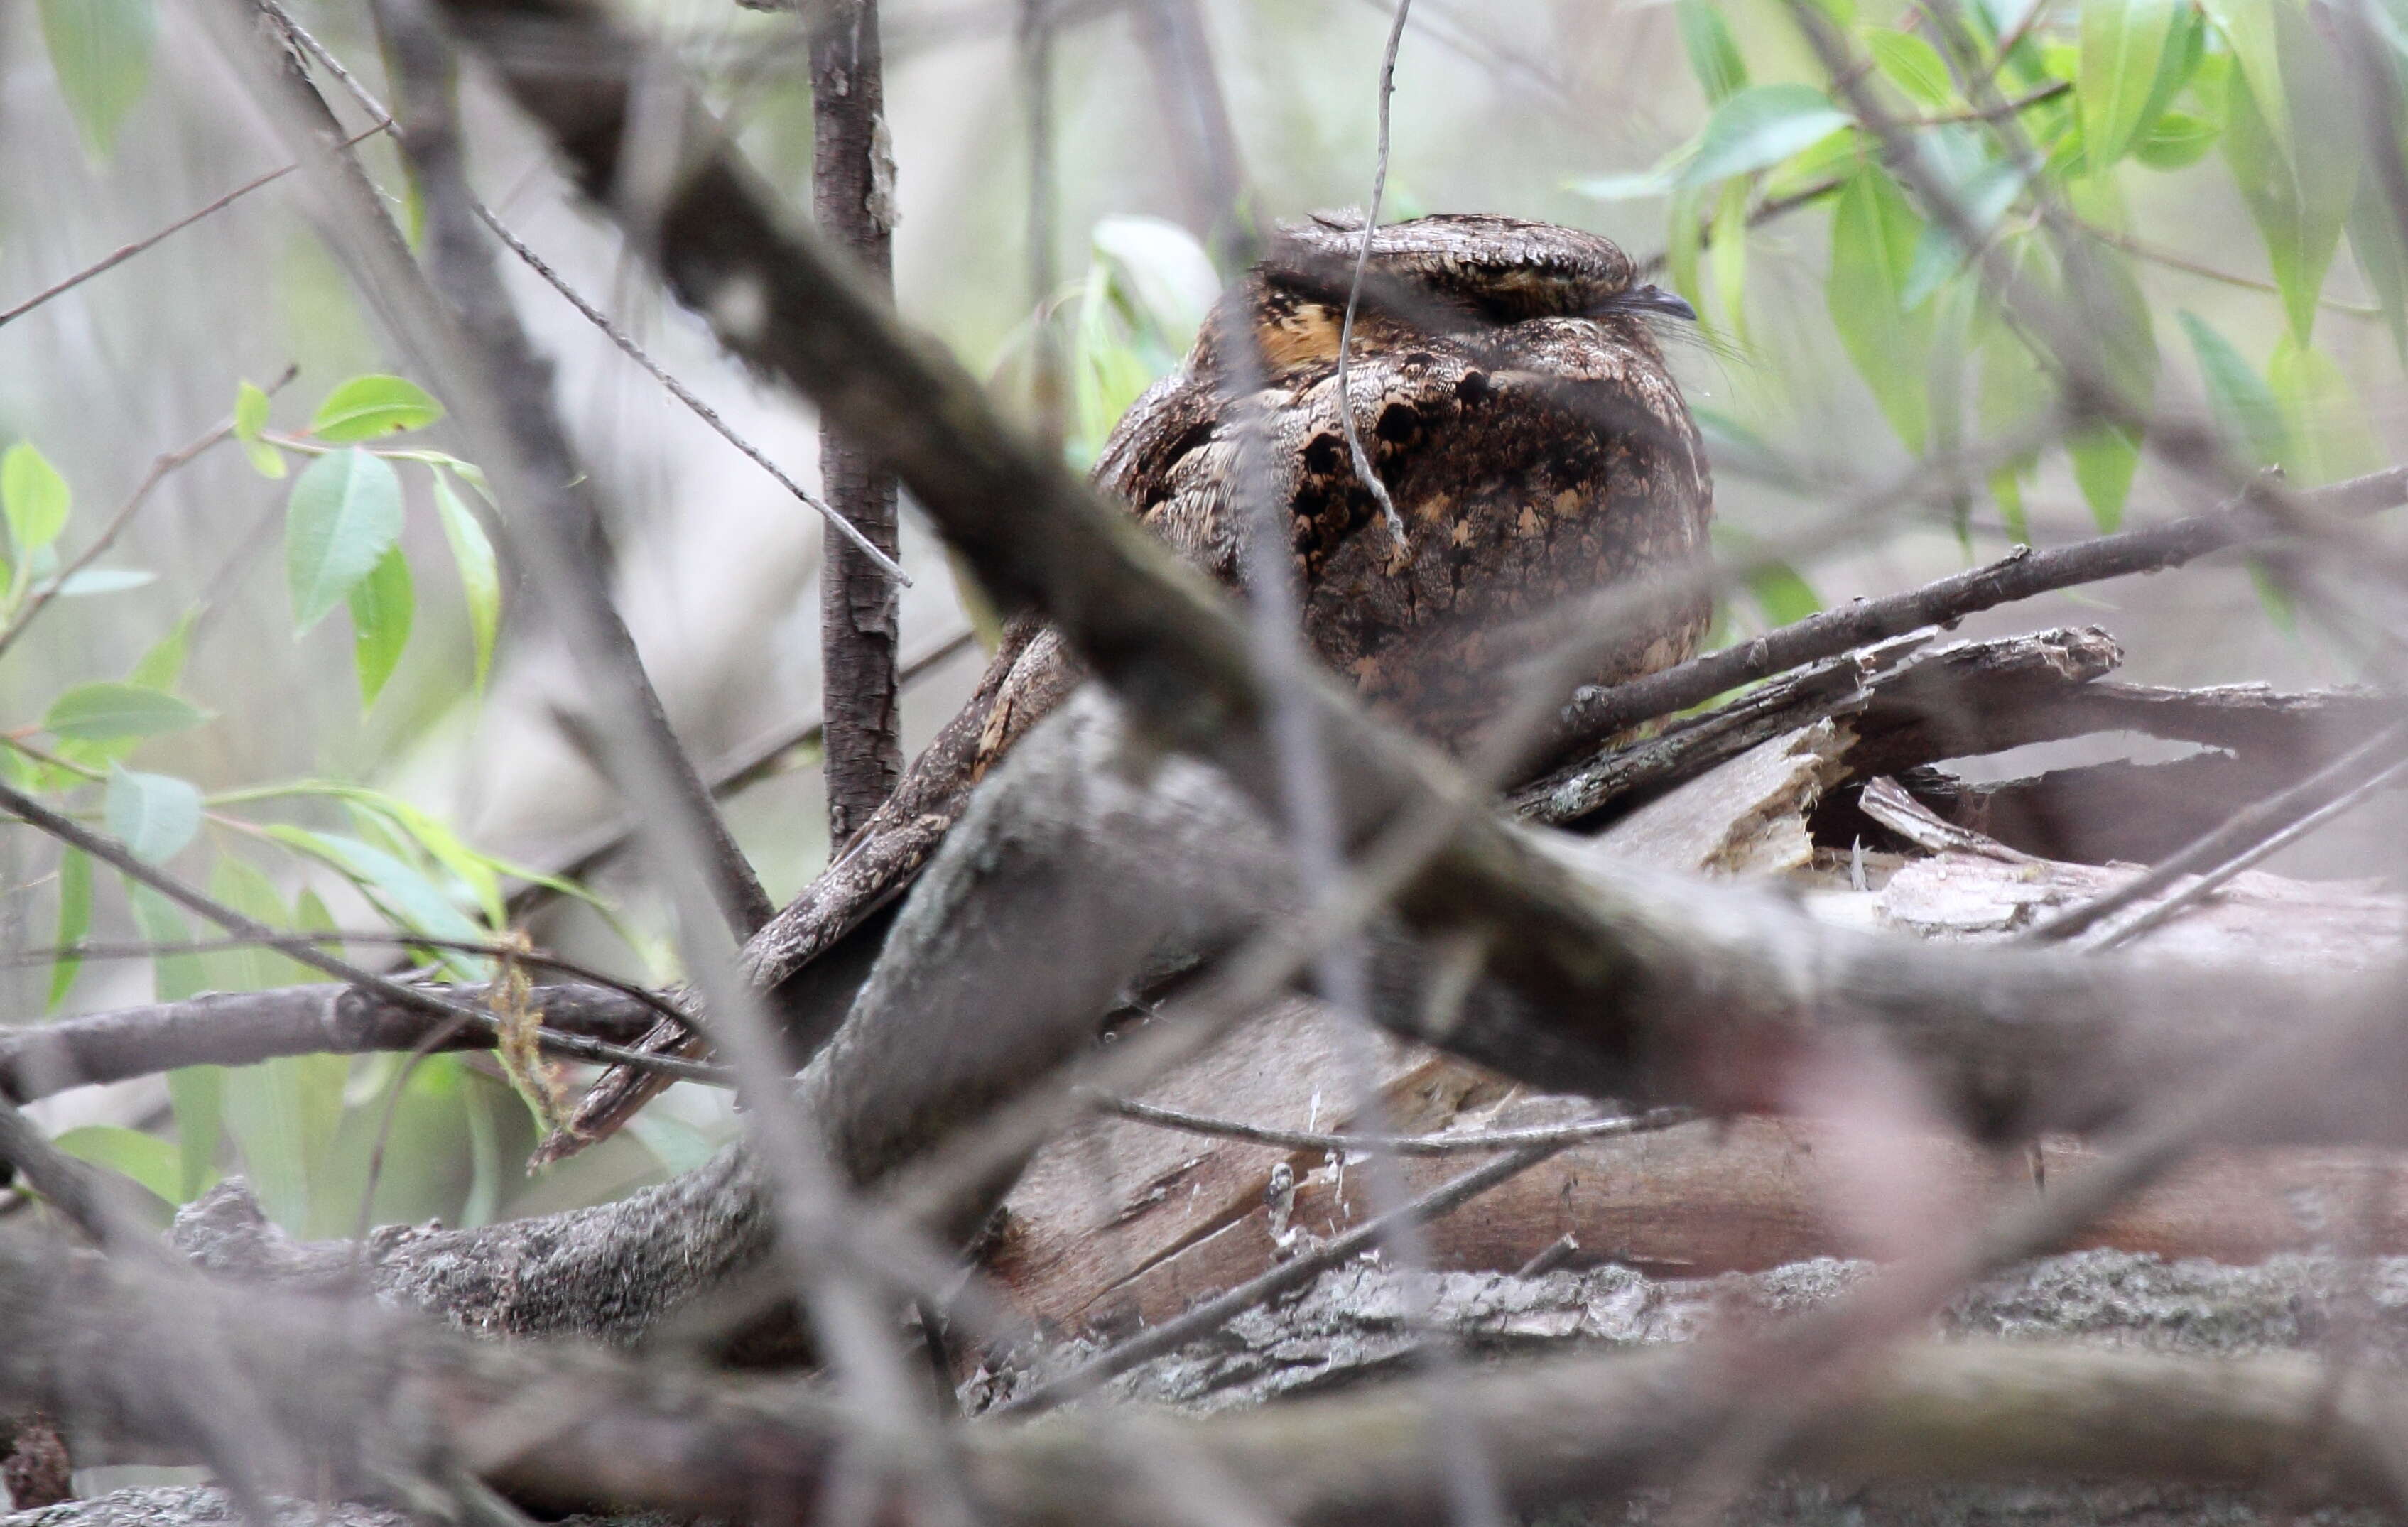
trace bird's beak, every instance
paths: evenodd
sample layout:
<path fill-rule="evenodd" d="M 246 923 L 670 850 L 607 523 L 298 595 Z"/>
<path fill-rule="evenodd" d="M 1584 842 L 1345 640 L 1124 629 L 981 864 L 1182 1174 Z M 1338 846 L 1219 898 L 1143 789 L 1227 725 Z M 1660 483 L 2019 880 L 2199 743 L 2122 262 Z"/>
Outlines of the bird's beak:
<path fill-rule="evenodd" d="M 1651 284 L 1633 288 L 1612 298 L 1604 306 L 1611 311 L 1645 313 L 1675 318 L 1691 322 L 1698 321 L 1698 315 L 1690 304 L 1677 293 Z"/>

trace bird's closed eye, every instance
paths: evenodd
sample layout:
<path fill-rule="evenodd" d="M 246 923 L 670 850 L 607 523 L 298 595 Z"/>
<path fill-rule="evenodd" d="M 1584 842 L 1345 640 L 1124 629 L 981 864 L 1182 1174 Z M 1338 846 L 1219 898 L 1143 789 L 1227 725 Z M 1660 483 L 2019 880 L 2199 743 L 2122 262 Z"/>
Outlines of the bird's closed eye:
<path fill-rule="evenodd" d="M 1651 283 L 1627 289 L 1605 298 L 1597 305 L 1596 314 L 1627 313 L 1674 318 L 1695 323 L 1698 317 L 1691 305 L 1677 293 Z"/>

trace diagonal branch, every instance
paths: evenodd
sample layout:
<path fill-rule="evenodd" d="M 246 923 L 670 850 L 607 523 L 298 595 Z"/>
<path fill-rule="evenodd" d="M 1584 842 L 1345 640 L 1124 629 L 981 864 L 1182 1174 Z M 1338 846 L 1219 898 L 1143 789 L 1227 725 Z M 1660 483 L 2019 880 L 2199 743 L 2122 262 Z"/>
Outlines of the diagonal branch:
<path fill-rule="evenodd" d="M 440 37 L 401 22 L 389 3 L 376 11 L 403 88 L 404 147 L 426 202 L 430 278 L 468 330 L 480 338 L 506 416 L 499 423 L 510 431 L 539 496 L 523 510 L 553 521 L 562 536 L 582 545 L 592 566 L 602 566 L 600 517 L 552 403 L 552 366 L 531 345 L 501 279 L 467 189 L 450 55 Z M 635 705 L 630 723 L 642 729 L 665 764 L 663 783 L 677 792 L 683 814 L 702 831 L 710 883 L 723 914 L 740 939 L 767 922 L 775 910 L 671 726 L 633 638 L 614 607 L 605 600 L 596 608 L 597 656 L 616 670 L 613 689 Z M 294 94 L 331 122 L 322 101 L 296 76 Z M 332 163 L 357 176 L 354 162 L 338 155 Z"/>
<path fill-rule="evenodd" d="M 1981 609 L 2081 584 L 2177 567 L 2215 550 L 2279 536 L 2284 528 L 2258 511 L 2247 494 L 2220 510 L 2039 550 L 2021 546 L 2002 559 L 1898 593 L 1851 602 L 1628 684 L 1580 692 L 1564 715 L 1567 745 L 1600 739 L 1636 724 L 1696 706 L 1742 684 L 1928 626 L 1947 625 Z M 2408 503 L 2408 467 L 2394 467 L 2361 478 L 2296 492 L 2297 502 L 2325 515 L 2363 517 Z"/>

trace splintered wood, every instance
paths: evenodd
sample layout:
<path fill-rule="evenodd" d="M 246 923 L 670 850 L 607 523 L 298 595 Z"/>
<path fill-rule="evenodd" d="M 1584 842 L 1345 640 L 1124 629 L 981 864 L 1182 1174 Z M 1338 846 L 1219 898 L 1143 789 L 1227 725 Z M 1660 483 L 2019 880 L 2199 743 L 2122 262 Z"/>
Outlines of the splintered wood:
<path fill-rule="evenodd" d="M 1099 1115 L 1044 1149 L 1008 1202 L 986 1262 L 1031 1315 L 1055 1333 L 1107 1337 L 1162 1321 L 1372 1216 L 1364 1158 L 1207 1136 Z M 1859 701 L 1722 762 L 1567 849 L 1709 875 L 1782 879 L 1827 921 L 1947 940 L 2013 940 L 2042 917 L 2095 897 L 2140 874 L 2139 865 L 2061 863 L 2019 850 L 1942 819 L 1886 779 L 1863 792 L 1862 813 L 1913 847 L 1910 854 L 1816 849 L 1807 824 L 1825 794 L 1848 780 L 1856 723 L 1874 728 L 1884 765 L 1898 764 L 1895 723 Z M 1561 1151 L 1426 1228 L 1433 1268 L 1486 1274 L 1612 1263 L 1675 1277 L 1757 1270 L 1816 1256 L 1894 1253 L 1845 1209 L 1869 1180 L 1857 1143 L 1822 1122 L 1749 1117 L 1600 1141 Z M 1309 1000 L 1270 1007 L 1218 1049 L 1155 1086 L 1142 1100 L 1199 1115 L 1298 1131 L 1337 1132 L 1354 1124 L 1367 1079 L 1389 1132 L 1474 1132 L 1595 1116 L 1595 1102 L 1540 1095 L 1433 1051 L 1349 1028 Z M 2091 1227 L 2080 1245 L 2238 1262 L 2331 1245 L 2337 1223 L 2360 1235 L 2370 1150 L 2288 1149 L 2208 1152 Z M 2165 960 L 2231 960 L 2327 975 L 2394 960 L 2408 936 L 2408 900 L 2369 883 L 2301 881 L 2255 871 L 2239 875 L 2147 935 L 2141 952 Z M 2050 1139 L 2036 1153 L 2001 1156 L 1949 1137 L 1917 1144 L 1918 1168 L 1960 1204 L 1999 1199 L 2081 1167 L 2090 1152 L 2081 1141 Z M 2326 721 L 2344 702 L 2186 706 L 2163 692 L 2116 691 L 2090 708 L 2114 721 L 2245 708 L 2253 727 L 2286 711 Z M 2068 695 L 2114 664 L 2102 634 L 2086 633 L 2051 678 L 2051 721 L 2083 706 Z M 1394 1192 L 1420 1193 L 1489 1157 L 1461 1154 L 1390 1161 Z M 2372 1222 L 2375 1250 L 2408 1251 L 2408 1207 Z M 2069 642 L 2062 632 L 2017 641 L 2053 652 Z"/>

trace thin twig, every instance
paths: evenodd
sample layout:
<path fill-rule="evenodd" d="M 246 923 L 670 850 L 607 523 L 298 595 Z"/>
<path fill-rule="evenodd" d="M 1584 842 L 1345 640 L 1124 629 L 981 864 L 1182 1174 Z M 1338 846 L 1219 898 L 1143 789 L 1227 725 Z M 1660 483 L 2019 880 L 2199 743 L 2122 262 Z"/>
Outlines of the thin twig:
<path fill-rule="evenodd" d="M 2084 220 L 2073 220 L 2080 231 L 2100 242 L 2154 264 L 2222 284 L 2268 294 L 2281 295 L 2281 287 L 2271 281 L 2222 269 L 2179 252 Z M 2315 301 L 2322 308 L 2363 319 L 2380 319 L 2383 315 L 2381 307 L 2344 301 L 2319 292 Z"/>
<path fill-rule="evenodd" d="M 1995 121 L 2018 114 L 2030 107 L 2071 93 L 2074 86 L 2071 80 L 2059 79 L 2035 89 L 2022 96 L 1985 106 L 1976 106 L 1962 110 L 1902 120 L 1901 125 L 1910 128 Z"/>
<path fill-rule="evenodd" d="M 191 911 L 257 944 L 280 948 L 288 957 L 345 983 L 373 992 L 392 1002 L 499 1035 L 501 1022 L 494 1014 L 470 1007 L 423 989 L 410 987 L 323 953 L 308 943 L 261 923 L 188 886 L 137 858 L 114 840 L 96 834 L 0 780 L 0 805 L 34 827 L 87 854 Z M 652 1058 L 632 1049 L 596 1040 L 564 1040 L 564 1052 L 601 1063 L 652 1063 Z"/>
<path fill-rule="evenodd" d="M 1055 164 L 1053 57 L 1056 20 L 1047 0 L 1019 0 L 1015 46 L 1025 115 L 1028 164 L 1025 220 L 1032 322 L 1032 415 L 1038 440 L 1049 453 L 1059 455 L 1066 436 L 1067 367 L 1060 338 L 1052 321 L 1056 282 L 1057 193 Z"/>
<path fill-rule="evenodd" d="M 388 931 L 342 930 L 276 935 L 273 940 L 239 935 L 210 939 L 117 942 L 82 942 L 21 950 L 0 958 L 0 968 L 24 968 L 63 959 L 112 961 L 262 948 L 281 949 L 284 945 L 354 943 L 391 948 L 425 948 L 516 961 L 567 975 L 586 984 L 615 992 L 664 1017 L 688 1021 L 689 1016 L 652 991 L 572 961 L 508 944 Z"/>
<path fill-rule="evenodd" d="M 1371 190 L 1339 335 L 1336 384 L 1338 412 L 1354 474 L 1379 506 L 1399 557 L 1407 547 L 1407 531 L 1387 488 L 1372 465 L 1361 441 L 1349 391 L 1349 351 L 1361 290 L 1376 233 L 1389 168 L 1391 147 L 1391 112 L 1395 66 L 1412 0 L 1398 0 L 1385 44 L 1377 100 L 1377 159 Z"/>
<path fill-rule="evenodd" d="M 295 171 L 300 165 L 294 161 L 263 174 L 233 189 L 209 203 L 142 238 L 121 247 L 104 258 L 0 312 L 0 327 L 8 324 L 37 307 L 136 256 L 258 190 Z M 344 146 L 351 148 L 390 128 L 390 122 L 380 122 L 347 139 Z"/>
<path fill-rule="evenodd" d="M 2306 778 L 2255 804 L 2123 885 L 2033 926 L 2023 936 L 2032 943 L 2068 940 L 2114 914 L 2170 889 L 2186 875 L 2216 868 L 2314 812 L 2397 772 L 2406 763 L 2400 755 L 2408 742 L 2408 721 L 2388 728 Z"/>
<path fill-rule="evenodd" d="M 2194 880 L 2155 905 L 2084 941 L 2083 948 L 2102 949 L 2121 947 L 2133 941 L 2215 891 L 2232 878 L 2319 828 L 2356 809 L 2377 792 L 2399 784 L 2408 774 L 2408 761 L 2400 762 L 2378 773 L 2321 807 L 2200 874 Z"/>
<path fill-rule="evenodd" d="M 5 630 L 0 630 L 0 655 L 4 655 L 33 621 L 64 588 L 68 580 L 107 552 L 163 480 L 233 435 L 234 426 L 231 419 L 215 426 L 183 447 L 158 456 L 136 489 L 109 519 L 90 545 L 37 591 Z M 267 390 L 271 394 L 286 386 L 297 373 L 297 366 L 290 366 Z"/>
<path fill-rule="evenodd" d="M 1751 231 L 1843 190 L 1846 181 L 1834 176 L 1783 195 L 1767 198 L 1747 216 L 1745 226 Z M 1670 251 L 1660 251 L 1641 261 L 1638 265 L 1638 275 L 1648 276 L 1659 273 L 1669 264 Z M 1714 219 L 1710 214 L 1699 219 L 1698 246 L 1701 250 L 1711 246 L 1714 238 Z"/>
<path fill-rule="evenodd" d="M 506 413 L 496 421 L 523 466 L 522 515 L 578 542 L 585 581 L 599 583 L 601 517 L 554 403 L 553 365 L 538 354 L 504 284 L 499 263 L 474 213 L 457 112 L 456 63 L 430 16 L 423 32 L 397 20 L 389 6 L 379 9 L 380 30 L 386 35 L 408 122 L 398 138 L 423 193 L 426 224 L 426 280 L 476 341 L 478 365 Z M 642 732 L 669 772 L 627 797 L 655 806 L 666 800 L 704 835 L 708 880 L 723 917 L 740 940 L 768 921 L 776 909 L 679 739 L 632 634 L 606 593 L 587 605 L 597 656 L 611 663 L 616 682 L 600 696 L 624 696 L 628 708 L 614 720 Z M 294 106 L 331 125 L 333 112 L 295 62 L 288 90 Z M 324 162 L 351 182 L 355 195 L 373 197 L 374 189 L 353 157 L 337 152 Z M 388 215 L 379 227 L 397 235 Z"/>
<path fill-rule="evenodd" d="M 779 759 L 823 737 L 823 721 L 815 712 L 736 748 L 704 769 L 703 778 L 715 798 L 724 798 L 770 777 Z M 622 819 L 554 849 L 528 855 L 531 866 L 554 878 L 583 880 L 629 844 L 638 830 L 632 819 Z M 964 626 L 944 636 L 906 663 L 897 677 L 904 688 L 976 644 L 976 632 Z M 533 881 L 511 895 L 507 905 L 513 917 L 521 919 L 558 892 L 543 881 Z"/>
<path fill-rule="evenodd" d="M 1452 1134 L 1414 1135 L 1324 1133 L 1286 1130 L 1216 1118 L 1134 1100 L 1098 1095 L 1094 1098 L 1098 1108 L 1132 1121 L 1200 1135 L 1228 1138 L 1297 1149 L 1383 1153 L 1413 1157 L 1430 1157 L 1549 1145 L 1569 1145 L 1628 1134 L 1632 1128 L 1627 1118 L 1585 1120 L 1570 1124 Z"/>
<path fill-rule="evenodd" d="M 451 1020 L 392 1005 L 346 986 L 305 985 L 236 992 L 209 992 L 178 1001 L 59 1019 L 40 1025 L 0 1029 L 0 1095 L 22 1104 L 72 1089 L 153 1075 L 194 1064 L 244 1065 L 286 1056 L 409 1051 L 423 1042 L 430 1026 L 448 1024 Z M 549 985 L 535 988 L 533 1005 L 541 1020 L 536 1036 L 554 1057 L 576 1058 L 548 1040 L 637 1038 L 650 1021 L 646 1009 L 595 987 Z M 495 1047 L 494 1034 L 457 1030 L 442 1043 L 448 1048 L 468 1049 Z"/>
<path fill-rule="evenodd" d="M 471 195 L 470 207 L 480 220 L 507 248 L 692 412 L 822 518 L 905 588 L 912 585 L 900 565 L 824 502 L 802 487 L 756 447 L 738 434 L 713 409 L 645 351 L 627 333 L 580 293 L 510 231 L 486 204 Z M 359 107 L 378 121 L 377 131 L 393 131 L 398 141 L 403 136 L 390 112 L 329 50 L 298 22 L 277 0 L 259 0 L 260 7 L 305 50 L 332 74 Z"/>
<path fill-rule="evenodd" d="M 996 1407 L 988 1414 L 1025 1416 L 1055 1407 L 1158 1355 L 1216 1331 L 1231 1320 L 1362 1252 L 1397 1222 L 1422 1223 L 1451 1211 L 1465 1202 L 1555 1155 L 1576 1141 L 1564 1139 L 1525 1147 L 1460 1175 L 1406 1203 L 1164 1323 L 1108 1349 L 1074 1370 Z M 1621 1135 L 1656 1131 L 1688 1122 L 1694 1116 L 1688 1109 L 1659 1109 L 1616 1121 Z"/>

